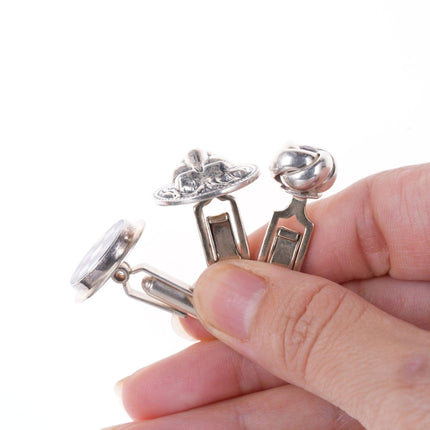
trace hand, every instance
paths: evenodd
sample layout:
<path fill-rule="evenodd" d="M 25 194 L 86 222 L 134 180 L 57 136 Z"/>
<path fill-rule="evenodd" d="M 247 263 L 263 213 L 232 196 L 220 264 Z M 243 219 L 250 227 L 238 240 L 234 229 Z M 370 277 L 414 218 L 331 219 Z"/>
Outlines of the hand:
<path fill-rule="evenodd" d="M 122 382 L 123 402 L 133 419 L 146 420 L 113 428 L 130 430 L 211 429 L 361 429 L 380 430 L 430 429 L 430 251 L 430 164 L 386 172 L 361 181 L 337 195 L 310 205 L 308 212 L 316 226 L 302 274 L 278 266 L 254 261 L 236 260 L 214 264 L 205 271 L 194 287 L 195 306 L 205 330 L 186 318 L 185 327 L 205 340 L 174 356 L 139 371 Z M 264 233 L 264 228 L 249 239 L 255 258 Z"/>

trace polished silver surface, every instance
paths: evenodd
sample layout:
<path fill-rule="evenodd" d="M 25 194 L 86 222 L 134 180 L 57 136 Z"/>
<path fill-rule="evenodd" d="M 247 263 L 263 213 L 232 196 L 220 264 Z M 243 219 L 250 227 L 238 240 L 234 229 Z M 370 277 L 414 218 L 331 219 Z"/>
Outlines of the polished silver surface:
<path fill-rule="evenodd" d="M 292 201 L 286 209 L 281 211 L 275 211 L 266 231 L 265 235 L 258 259 L 261 261 L 283 265 L 293 270 L 300 271 L 307 251 L 314 226 L 311 220 L 307 217 L 305 209 L 306 200 L 295 197 L 293 197 Z M 278 226 L 281 219 L 295 218 L 301 226 L 301 231 L 295 231 L 282 226 Z"/>
<path fill-rule="evenodd" d="M 289 193 L 302 198 L 319 198 L 322 192 L 328 190 L 334 182 L 336 177 L 336 168 L 334 160 L 331 154 L 325 150 L 306 146 L 297 146 L 291 145 L 281 152 L 275 159 L 270 168 L 274 178 L 281 183 L 282 188 Z"/>
<path fill-rule="evenodd" d="M 181 316 L 191 316 L 197 319 L 197 315 L 192 304 L 192 291 L 190 287 L 175 279 L 167 275 L 146 266 L 145 271 L 149 276 L 144 278 L 142 282 L 142 287 L 147 294 L 155 299 L 160 301 L 171 307 Z"/>
<path fill-rule="evenodd" d="M 124 262 L 117 270 L 113 277 L 115 281 L 122 284 L 125 292 L 128 296 L 174 314 L 184 317 L 188 315 L 197 318 L 191 301 L 192 293 L 190 287 L 179 281 L 146 264 L 141 264 L 132 268 Z M 133 288 L 131 280 L 139 281 L 139 289 Z"/>
<path fill-rule="evenodd" d="M 282 188 L 293 196 L 291 203 L 285 210 L 275 211 L 267 228 L 259 255 L 258 260 L 283 265 L 293 270 L 301 270 L 310 241 L 314 225 L 306 214 L 306 198 L 319 198 L 322 192 L 330 188 L 336 179 L 336 167 L 332 155 L 327 151 L 307 146 L 296 146 L 292 145 L 283 150 L 276 158 L 271 167 L 272 174 L 277 181 L 281 183 Z M 301 231 L 297 231 L 278 225 L 281 219 L 295 218 L 297 227 Z"/>
<path fill-rule="evenodd" d="M 81 302 L 90 297 L 110 279 L 123 285 L 125 293 L 131 297 L 183 317 L 188 315 L 196 317 L 191 301 L 192 293 L 189 287 L 179 281 L 169 277 L 161 272 L 147 265 L 142 264 L 132 268 L 124 260 L 141 236 L 144 226 L 143 222 L 134 223 L 124 220 L 120 220 L 112 226 L 84 257 L 72 276 L 71 281 L 72 286 L 77 290 L 77 302 Z M 139 289 L 133 287 L 132 282 L 136 281 L 140 278 Z"/>
<path fill-rule="evenodd" d="M 228 194 L 241 188 L 251 183 L 259 177 L 259 170 L 254 164 L 240 165 L 235 165 L 228 161 L 203 150 L 192 150 L 174 173 L 172 183 L 156 191 L 154 195 L 157 202 L 162 205 L 176 205 L 190 203 L 196 203 L 194 211 L 206 259 L 208 265 L 220 260 L 234 258 L 249 258 L 249 249 L 246 235 L 235 199 Z M 228 212 L 212 216 L 205 217 L 202 210 L 215 198 L 229 202 L 232 213 L 232 218 Z"/>
<path fill-rule="evenodd" d="M 201 240 L 204 250 L 207 263 L 209 265 L 224 259 L 239 258 L 250 259 L 250 253 L 247 238 L 236 201 L 232 196 L 222 196 L 217 199 L 230 203 L 231 210 L 234 229 L 228 212 L 206 217 L 203 211 L 204 207 L 209 204 L 211 200 L 199 203 L 194 207 L 194 211 L 197 222 Z"/>
<path fill-rule="evenodd" d="M 104 285 L 134 246 L 139 239 L 143 230 L 144 226 L 143 222 L 133 224 L 125 220 L 120 220 L 112 226 L 94 246 L 90 250 L 85 256 L 74 272 L 71 279 L 71 284 L 77 291 L 77 301 L 82 301 L 90 297 L 100 288 Z"/>
<path fill-rule="evenodd" d="M 240 165 L 236 165 L 211 153 L 201 150 L 194 149 L 190 151 L 180 165 L 175 171 L 173 175 L 173 182 L 157 190 L 154 194 L 157 203 L 161 205 L 175 205 L 192 203 L 196 203 L 231 193 L 251 183 L 258 178 L 259 172 L 258 167 L 252 164 Z"/>

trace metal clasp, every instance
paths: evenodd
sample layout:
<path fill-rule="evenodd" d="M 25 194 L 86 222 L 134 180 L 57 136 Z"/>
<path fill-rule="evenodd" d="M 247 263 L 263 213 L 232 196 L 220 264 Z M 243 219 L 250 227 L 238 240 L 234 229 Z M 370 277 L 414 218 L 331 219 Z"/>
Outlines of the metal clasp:
<path fill-rule="evenodd" d="M 182 317 L 191 316 L 197 318 L 192 302 L 192 291 L 185 284 L 162 273 L 148 265 L 142 264 L 132 268 L 126 263 L 122 263 L 112 276 L 114 281 L 122 284 L 125 292 L 128 296 Z M 130 277 L 140 273 L 144 274 L 141 283 L 142 291 L 134 289 L 131 284 Z"/>
<path fill-rule="evenodd" d="M 173 182 L 157 190 L 154 194 L 157 203 L 163 205 L 175 205 L 191 203 L 198 203 L 193 207 L 206 259 L 208 265 L 224 259 L 237 258 L 249 258 L 250 254 L 247 239 L 236 202 L 231 193 L 248 185 L 258 178 L 259 174 L 258 167 L 252 164 L 242 165 L 235 165 L 228 161 L 206 151 L 196 149 L 190 151 L 180 165 L 173 174 Z M 230 203 L 232 214 L 232 219 L 227 211 L 218 215 L 205 217 L 203 210 L 215 198 Z"/>
<path fill-rule="evenodd" d="M 240 215 L 238 207 L 234 197 L 226 195 L 224 196 L 216 197 L 220 200 L 229 202 L 231 207 L 236 235 L 235 235 L 229 213 L 225 212 L 218 215 L 205 217 L 203 209 L 213 200 L 210 200 L 201 202 L 194 206 L 194 211 L 208 266 L 209 265 L 224 259 L 237 258 L 242 258 L 249 259 L 250 255 L 248 243 L 246 235 Z"/>
<path fill-rule="evenodd" d="M 306 199 L 302 199 L 294 196 L 291 203 L 285 210 L 274 212 L 270 223 L 266 231 L 262 246 L 258 258 L 259 261 L 264 261 L 283 265 L 293 270 L 300 271 L 305 257 L 312 233 L 314 225 L 307 217 L 305 211 Z M 297 222 L 303 226 L 303 232 L 298 232 L 282 226 L 277 228 L 278 224 L 281 219 L 287 219 L 296 217 Z"/>
<path fill-rule="evenodd" d="M 313 222 L 307 217 L 305 207 L 308 198 L 320 198 L 320 193 L 330 188 L 336 179 L 336 166 L 332 155 L 324 150 L 307 146 L 299 146 L 291 145 L 278 154 L 271 167 L 274 179 L 281 183 L 281 187 L 287 192 L 293 195 L 291 203 L 285 210 L 274 212 L 270 223 L 267 228 L 258 259 L 265 262 L 280 264 L 294 270 L 301 270 L 308 247 L 314 226 Z M 289 219 L 295 217 L 300 231 L 296 231 L 282 226 L 278 227 L 280 219 Z"/>

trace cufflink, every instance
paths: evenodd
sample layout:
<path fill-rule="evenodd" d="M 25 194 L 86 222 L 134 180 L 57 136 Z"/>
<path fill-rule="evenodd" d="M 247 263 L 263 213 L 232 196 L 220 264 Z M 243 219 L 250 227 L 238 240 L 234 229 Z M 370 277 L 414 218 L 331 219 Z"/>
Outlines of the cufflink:
<path fill-rule="evenodd" d="M 291 203 L 285 210 L 275 211 L 267 228 L 258 258 L 261 261 L 283 265 L 293 270 L 300 271 L 309 245 L 314 225 L 312 221 L 306 216 L 306 205 L 307 199 L 318 199 L 322 192 L 328 190 L 334 183 L 336 176 L 336 165 L 332 156 L 328 151 L 307 146 L 295 146 L 291 145 L 278 154 L 270 168 L 274 179 L 280 183 L 283 190 L 292 195 Z M 295 218 L 298 231 L 278 225 L 281 220 L 291 219 Z"/>
<path fill-rule="evenodd" d="M 194 212 L 207 263 L 209 265 L 224 259 L 237 258 L 250 259 L 250 253 L 247 238 L 236 201 L 230 194 L 248 185 L 259 177 L 259 169 L 254 164 L 238 165 L 234 164 L 209 152 L 195 149 L 189 152 L 178 168 L 173 172 L 173 179 L 171 183 L 157 190 L 154 194 L 156 202 L 161 205 L 176 205 L 194 203 Z M 205 216 L 204 209 L 215 198 L 229 203 L 231 212 L 226 212 L 213 216 Z"/>
<path fill-rule="evenodd" d="M 192 292 L 188 286 L 168 276 L 146 264 L 142 264 L 132 267 L 124 261 L 139 240 L 144 228 L 144 222 L 132 223 L 126 220 L 120 220 L 112 226 L 84 257 L 72 275 L 71 284 L 77 291 L 77 301 L 81 302 L 91 296 L 110 280 L 122 284 L 125 292 L 128 296 L 159 308 L 184 317 L 188 315 L 196 317 L 195 311 L 191 302 Z M 140 288 L 138 289 L 132 287 L 132 282 L 140 281 Z"/>

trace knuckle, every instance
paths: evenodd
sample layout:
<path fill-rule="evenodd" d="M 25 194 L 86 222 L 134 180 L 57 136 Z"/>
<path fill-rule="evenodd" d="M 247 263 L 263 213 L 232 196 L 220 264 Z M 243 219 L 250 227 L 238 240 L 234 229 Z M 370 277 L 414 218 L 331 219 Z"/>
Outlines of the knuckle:
<path fill-rule="evenodd" d="M 333 333 L 336 333 L 336 328 L 333 329 L 333 322 L 336 318 L 337 329 L 350 311 L 345 308 L 345 297 L 349 294 L 340 287 L 322 278 L 320 281 L 311 285 L 304 285 L 296 291 L 281 312 L 277 322 L 281 327 L 279 341 L 283 343 L 278 348 L 283 368 L 293 370 L 295 374 L 306 381 L 309 372 L 312 366 L 312 358 L 315 352 L 323 350 Z M 322 354 L 316 354 L 320 362 Z"/>
<path fill-rule="evenodd" d="M 426 429 L 430 428 L 430 403 L 428 400 L 430 397 L 430 357 L 427 351 L 414 351 L 406 354 L 403 357 L 394 359 L 395 365 L 390 370 L 390 377 L 386 378 L 386 384 L 380 388 L 381 392 L 373 403 L 374 407 L 367 421 L 369 428 L 389 428 L 393 430 L 416 429 Z"/>
<path fill-rule="evenodd" d="M 393 377 L 391 383 L 392 387 L 381 409 L 381 415 L 379 418 L 383 419 L 387 416 L 396 417 L 394 420 L 402 426 L 399 428 L 430 428 L 430 403 L 428 400 L 430 397 L 430 354 L 426 351 L 421 351 L 417 352 L 412 352 L 402 359 L 396 373 Z"/>
<path fill-rule="evenodd" d="M 248 420 L 248 414 L 243 410 L 243 406 L 239 403 L 240 404 L 233 404 L 232 411 L 232 415 L 234 419 L 234 428 L 238 430 L 250 430 L 251 427 Z"/>
<path fill-rule="evenodd" d="M 364 190 L 362 197 L 362 201 L 361 210 L 355 224 L 357 247 L 361 255 L 362 260 L 368 272 L 369 276 L 381 276 L 389 272 L 391 267 L 389 248 L 381 220 L 381 216 L 375 208 L 378 208 L 376 201 L 378 194 L 375 190 L 375 184 L 370 180 L 363 180 Z M 371 202 L 371 204 L 366 204 L 366 202 Z"/>

